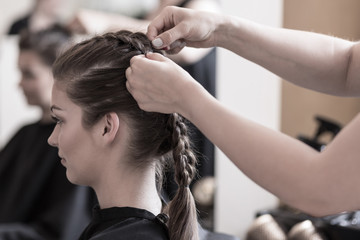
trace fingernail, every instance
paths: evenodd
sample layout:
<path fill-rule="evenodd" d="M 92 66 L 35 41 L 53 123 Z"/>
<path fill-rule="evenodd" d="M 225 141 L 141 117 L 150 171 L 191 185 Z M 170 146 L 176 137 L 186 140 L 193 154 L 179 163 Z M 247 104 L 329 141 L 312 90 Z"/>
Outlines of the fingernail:
<path fill-rule="evenodd" d="M 163 45 L 163 41 L 159 38 L 157 38 L 152 41 L 153 46 L 157 47 L 158 48 L 162 46 Z"/>

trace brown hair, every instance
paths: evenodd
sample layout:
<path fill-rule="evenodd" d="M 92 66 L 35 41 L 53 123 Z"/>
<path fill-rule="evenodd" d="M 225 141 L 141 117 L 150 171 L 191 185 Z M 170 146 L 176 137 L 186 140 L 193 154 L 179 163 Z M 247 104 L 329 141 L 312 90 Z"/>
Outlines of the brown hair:
<path fill-rule="evenodd" d="M 33 32 L 29 31 L 31 30 L 26 29 L 21 31 L 20 35 L 19 44 L 19 48 L 21 51 L 26 50 L 30 50 L 35 52 L 41 59 L 44 64 L 50 66 L 54 63 L 59 52 L 63 50 L 67 45 L 72 35 L 70 31 L 61 25 L 56 24 L 44 30 Z"/>
<path fill-rule="evenodd" d="M 127 91 L 125 71 L 129 67 L 131 58 L 136 55 L 145 54 L 150 51 L 157 51 L 152 48 L 151 43 L 143 33 L 134 33 L 127 31 L 121 31 L 114 33 L 107 33 L 101 36 L 96 36 L 75 45 L 62 54 L 56 61 L 53 67 L 55 81 L 64 85 L 68 96 L 73 102 L 81 107 L 83 112 L 83 127 L 90 127 L 106 114 L 110 112 L 115 112 L 129 119 L 128 123 L 131 129 L 130 150 L 131 163 L 138 167 L 147 166 L 155 163 L 157 170 L 157 185 L 160 193 L 162 182 L 162 175 L 165 163 L 173 162 L 175 173 L 175 180 L 179 186 L 178 192 L 165 210 L 169 217 L 168 227 L 171 240 L 193 240 L 198 239 L 198 227 L 195 203 L 189 188 L 190 184 L 196 173 L 196 159 L 190 148 L 190 142 L 187 132 L 187 127 L 182 117 L 177 114 L 166 114 L 147 112 L 140 109 L 131 94 Z"/>

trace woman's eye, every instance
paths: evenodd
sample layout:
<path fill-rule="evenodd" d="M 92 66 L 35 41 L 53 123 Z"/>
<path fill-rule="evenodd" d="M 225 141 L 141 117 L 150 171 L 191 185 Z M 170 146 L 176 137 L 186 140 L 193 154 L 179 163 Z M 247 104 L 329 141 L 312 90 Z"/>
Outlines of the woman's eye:
<path fill-rule="evenodd" d="M 56 124 L 60 124 L 63 122 L 61 120 L 54 116 L 51 116 L 53 120 Z"/>
<path fill-rule="evenodd" d="M 23 72 L 22 70 L 22 77 L 27 80 L 32 80 L 36 77 L 35 76 L 32 72 L 28 70 L 24 70 Z"/>

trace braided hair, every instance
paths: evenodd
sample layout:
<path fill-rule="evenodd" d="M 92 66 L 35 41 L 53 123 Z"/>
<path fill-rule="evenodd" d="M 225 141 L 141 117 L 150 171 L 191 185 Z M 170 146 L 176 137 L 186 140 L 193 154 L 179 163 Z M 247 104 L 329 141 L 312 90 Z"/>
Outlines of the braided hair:
<path fill-rule="evenodd" d="M 75 45 L 62 54 L 56 61 L 53 67 L 53 73 L 56 83 L 63 85 L 68 98 L 83 109 L 82 123 L 85 128 L 93 126 L 97 121 L 110 112 L 115 112 L 129 120 L 127 123 L 131 129 L 131 136 L 128 144 L 129 148 L 129 163 L 139 168 L 148 166 L 152 163 L 156 168 L 157 189 L 160 196 L 163 174 L 167 165 L 173 165 L 175 172 L 175 180 L 179 186 L 178 190 L 172 201 L 163 209 L 163 213 L 168 214 L 169 218 L 168 225 L 170 240 L 198 240 L 198 226 L 195 202 L 188 186 L 196 175 L 196 158 L 190 148 L 190 142 L 187 132 L 187 126 L 184 119 L 179 114 L 164 114 L 144 111 L 140 109 L 132 95 L 127 91 L 125 70 L 130 66 L 130 60 L 133 56 L 155 51 L 145 34 L 126 31 L 120 31 L 113 33 L 109 33 L 86 40 Z"/>

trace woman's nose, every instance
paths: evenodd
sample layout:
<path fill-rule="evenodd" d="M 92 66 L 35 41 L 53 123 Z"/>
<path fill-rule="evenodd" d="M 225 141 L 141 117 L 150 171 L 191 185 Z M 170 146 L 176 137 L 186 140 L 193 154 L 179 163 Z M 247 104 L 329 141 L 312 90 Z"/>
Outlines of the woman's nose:
<path fill-rule="evenodd" d="M 20 82 L 19 80 L 18 87 L 20 87 L 22 90 L 23 88 L 23 79 L 21 76 Z"/>
<path fill-rule="evenodd" d="M 57 127 L 56 125 L 53 131 L 49 137 L 48 140 L 48 144 L 54 147 L 57 147 L 58 146 L 57 139 Z"/>

